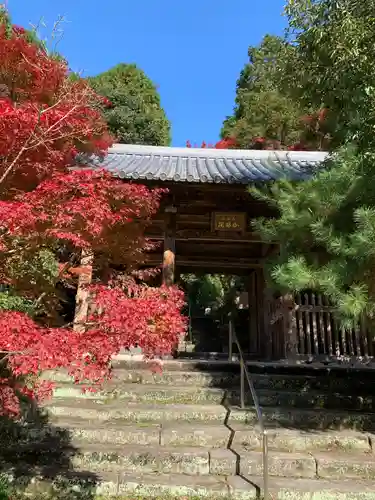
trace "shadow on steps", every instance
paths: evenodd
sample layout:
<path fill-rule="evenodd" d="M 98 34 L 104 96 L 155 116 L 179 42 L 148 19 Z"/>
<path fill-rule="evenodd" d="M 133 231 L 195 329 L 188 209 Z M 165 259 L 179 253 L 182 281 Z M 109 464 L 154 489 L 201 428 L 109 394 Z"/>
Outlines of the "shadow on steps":
<path fill-rule="evenodd" d="M 19 493 L 24 492 L 29 498 L 52 498 L 56 500 L 93 500 L 95 496 L 95 490 L 98 479 L 96 475 L 85 471 L 75 471 L 72 465 L 72 459 L 78 450 L 71 445 L 68 430 L 54 426 L 49 422 L 47 417 L 39 408 L 33 407 L 28 403 L 23 403 L 22 416 L 19 421 L 14 421 L 4 417 L 0 418 L 0 473 L 2 478 L 9 480 L 13 489 Z"/>
<path fill-rule="evenodd" d="M 266 422 L 271 426 L 279 426 L 299 430 L 330 430 L 348 429 L 375 432 L 375 371 L 346 368 L 316 368 L 309 366 L 291 366 L 268 363 L 255 363 L 249 362 L 248 366 L 259 398 Z M 160 388 L 160 393 L 179 388 L 181 402 L 194 402 L 194 396 L 204 405 L 205 392 L 207 392 L 207 401 L 219 403 L 237 411 L 240 403 L 240 368 L 238 363 L 230 363 L 224 360 L 190 359 L 185 358 L 165 362 L 163 373 L 149 380 L 142 380 L 145 385 L 154 384 L 153 389 Z M 146 368 L 143 362 L 122 362 L 115 364 L 117 369 L 122 368 L 127 375 L 126 383 L 135 382 L 137 374 Z M 253 403 L 247 383 L 245 383 L 245 401 L 248 408 L 239 419 L 254 424 L 255 414 L 252 408 Z M 170 402 L 180 403 L 177 399 Z M 181 401 L 184 395 L 187 401 Z"/>

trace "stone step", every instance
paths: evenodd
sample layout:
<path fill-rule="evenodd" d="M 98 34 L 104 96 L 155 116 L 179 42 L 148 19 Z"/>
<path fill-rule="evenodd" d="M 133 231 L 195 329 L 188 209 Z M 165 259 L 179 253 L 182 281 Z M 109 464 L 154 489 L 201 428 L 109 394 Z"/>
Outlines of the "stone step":
<path fill-rule="evenodd" d="M 61 418 L 55 419 L 55 423 L 50 422 L 40 428 L 32 429 L 28 434 L 28 442 L 44 442 L 56 437 L 57 439 L 61 436 L 74 446 L 79 447 L 83 444 L 87 444 L 100 443 L 102 446 L 114 444 L 147 446 L 152 445 L 159 445 L 161 437 L 161 424 L 149 422 L 145 423 L 124 423 L 120 421 L 114 420 L 109 423 L 99 423 L 94 420 L 88 421 L 72 417 L 74 418 Z M 227 443 L 223 438 L 217 445 L 222 447 L 222 443 Z M 209 442 L 209 446 L 214 447 L 214 443 Z"/>
<path fill-rule="evenodd" d="M 225 423 L 230 426 L 237 422 L 246 423 L 255 426 L 258 421 L 255 410 L 252 406 L 243 410 L 236 407 L 227 408 L 217 404 L 201 405 L 175 404 L 171 405 L 149 404 L 118 401 L 106 402 L 102 400 L 80 400 L 79 406 L 73 398 L 57 398 L 46 403 L 45 407 L 53 417 L 71 417 L 95 421 L 99 423 L 117 420 L 124 423 L 136 422 L 140 423 L 144 422 L 164 423 L 173 421 L 184 422 L 198 422 Z M 266 407 L 262 410 L 267 427 L 279 427 L 309 430 L 350 429 L 370 432 L 375 430 L 375 415 L 362 412 L 343 412 L 320 409 L 310 410 Z"/>
<path fill-rule="evenodd" d="M 318 430 L 338 430 L 349 429 L 359 431 L 371 432 L 375 430 L 375 414 L 369 413 L 350 411 L 343 411 L 323 409 L 291 409 L 279 407 L 264 407 L 262 410 L 266 426 L 271 427 L 276 427 L 293 428 L 307 431 Z M 244 410 L 232 407 L 231 410 L 231 419 L 238 420 L 254 425 L 259 421 L 254 408 L 248 408 Z"/>
<path fill-rule="evenodd" d="M 144 369 L 136 369 L 129 367 L 128 369 L 120 368 L 114 370 L 113 384 L 117 386 L 132 383 L 151 385 L 195 387 L 231 388 L 240 386 L 239 365 L 232 372 L 218 371 L 185 371 L 174 369 L 170 371 L 170 365 L 165 367 L 162 373 L 153 373 L 150 368 Z M 349 383 L 347 378 L 323 375 L 311 376 L 279 374 L 265 374 L 253 373 L 252 377 L 256 390 L 262 390 L 266 389 L 273 390 L 288 390 L 305 392 L 309 391 L 328 392 L 337 392 L 343 394 L 353 394 L 365 396 L 373 393 L 373 384 L 368 384 L 365 377 L 353 380 Z M 72 380 L 67 373 L 60 370 L 44 372 L 43 378 L 61 383 L 68 383 Z M 180 368 L 180 364 L 176 368 Z"/>
<path fill-rule="evenodd" d="M 175 370 L 169 371 L 165 370 L 161 373 L 155 373 L 148 369 L 139 369 L 135 370 L 130 368 L 128 369 L 115 369 L 113 376 L 113 384 L 117 386 L 130 383 L 135 384 L 170 386 L 178 385 L 182 386 L 226 388 L 240 385 L 240 379 L 239 372 L 235 373 L 216 372 L 210 373 L 195 371 L 181 371 Z M 42 378 L 56 382 L 68 383 L 72 381 L 71 377 L 65 372 L 61 370 L 45 371 Z M 266 377 L 260 376 L 264 378 L 264 385 L 266 382 Z"/>
<path fill-rule="evenodd" d="M 217 450 L 218 454 L 202 448 L 198 448 L 139 447 L 127 448 L 116 446 L 102 452 L 100 447 L 88 447 L 84 446 L 73 460 L 74 465 L 81 468 L 86 468 L 97 473 L 104 471 L 120 471 L 137 472 L 167 474 L 205 475 L 214 474 L 227 476 L 236 473 L 236 467 L 237 459 L 234 453 L 225 449 Z M 224 467 L 222 463 L 224 457 Z"/>
<path fill-rule="evenodd" d="M 215 404 L 238 405 L 240 401 L 240 390 L 206 387 L 176 386 L 164 388 L 159 385 L 146 385 L 126 383 L 109 385 L 99 392 L 94 393 L 88 392 L 83 394 L 80 386 L 66 383 L 56 386 L 54 393 L 55 398 L 68 398 L 101 399 L 106 401 L 117 400 L 161 404 Z M 312 391 L 306 392 L 267 390 L 258 390 L 257 394 L 261 406 L 279 406 L 297 408 L 318 408 L 356 410 L 361 410 L 370 412 L 375 411 L 375 400 L 374 396 L 362 397 L 355 394 L 351 396 L 332 393 L 322 394 Z M 252 396 L 248 390 L 245 395 L 245 403 L 252 405 Z"/>
<path fill-rule="evenodd" d="M 121 401 L 126 405 L 128 401 L 149 404 L 170 405 L 177 404 L 202 404 L 206 405 L 213 404 L 221 404 L 226 396 L 226 390 L 213 388 L 175 387 L 169 387 L 165 389 L 158 385 L 152 386 L 146 386 L 135 384 L 125 384 L 109 386 L 98 392 L 93 393 L 89 392 L 83 394 L 79 386 L 70 384 L 61 384 L 54 389 L 54 398 L 77 398 L 108 401 Z"/>
<path fill-rule="evenodd" d="M 314 456 L 316 463 L 318 477 L 325 479 L 343 479 L 358 478 L 358 477 L 375 481 L 375 455 L 368 455 L 367 459 L 361 459 L 356 455 L 349 454 L 345 455 L 332 454 L 328 453 L 316 453 Z"/>
<path fill-rule="evenodd" d="M 214 463 L 211 467 L 210 461 L 210 451 L 203 448 L 194 448 L 174 447 L 170 448 L 161 446 L 133 446 L 112 444 L 104 447 L 100 444 L 84 444 L 71 456 L 71 462 L 74 468 L 86 469 L 97 474 L 105 471 L 110 472 L 146 473 L 200 475 L 210 475 L 212 466 L 214 469 L 218 464 L 215 458 Z M 227 470 L 232 469 L 235 475 L 235 468 L 231 467 L 228 459 Z"/>
<path fill-rule="evenodd" d="M 68 431 L 70 443 L 78 447 L 86 443 L 114 444 L 147 446 L 149 445 L 197 447 L 208 448 L 227 448 L 233 432 L 223 424 L 212 425 L 198 422 L 193 424 L 177 423 L 162 423 L 156 424 L 151 422 L 139 423 L 125 423 L 120 420 L 113 420 L 100 423 L 94 420 L 89 421 L 73 418 L 57 418 L 54 425 L 47 425 L 29 433 L 29 441 L 42 441 L 55 436 L 65 435 Z M 249 437 L 248 442 L 252 442 Z"/>
<path fill-rule="evenodd" d="M 235 449 L 219 449 L 213 450 L 198 448 L 151 446 L 135 446 L 112 444 L 104 447 L 100 444 L 85 444 L 72 453 L 71 462 L 74 467 L 85 468 L 95 473 L 121 471 L 144 473 L 203 475 L 231 476 L 237 473 L 250 477 L 263 475 L 262 452 L 245 452 Z M 374 457 L 364 455 L 358 456 L 346 455 L 342 456 L 336 453 L 315 454 L 289 453 L 270 451 L 268 458 L 268 467 L 269 475 L 278 477 L 311 478 L 321 477 L 327 479 L 351 478 L 358 479 L 375 479 L 375 464 Z"/>
<path fill-rule="evenodd" d="M 223 423 L 229 413 L 227 409 L 221 405 L 216 404 L 206 405 L 190 405 L 176 404 L 172 405 L 142 404 L 122 401 L 108 402 L 97 400 L 80 400 L 79 404 L 72 398 L 55 398 L 51 401 L 44 402 L 44 407 L 50 414 L 51 422 L 54 422 L 54 417 L 72 417 L 76 419 L 89 420 L 98 424 L 111 421 L 117 421 L 123 423 L 154 423 L 171 422 L 175 421 L 180 422 L 206 422 Z M 240 417 L 245 420 L 246 414 Z"/>
<path fill-rule="evenodd" d="M 347 478 L 375 480 L 375 465 L 374 454 L 341 454 L 336 452 L 316 453 L 289 453 L 277 451 L 268 451 L 268 476 L 302 478 L 345 479 Z M 245 452 L 234 447 L 230 449 L 218 449 L 209 451 L 209 469 L 211 474 L 222 475 L 236 475 L 237 470 L 239 475 L 248 477 L 259 476 L 263 475 L 263 454 L 259 452 Z"/>
<path fill-rule="evenodd" d="M 268 436 L 268 446 L 270 450 L 275 451 L 292 453 L 297 452 L 303 453 L 308 452 L 313 454 L 320 451 L 329 451 L 343 453 L 351 453 L 371 455 L 373 452 L 374 435 L 370 433 L 366 433 L 351 431 L 346 429 L 341 431 L 296 430 L 280 428 L 274 429 L 271 428 L 267 430 Z M 249 430 L 245 424 L 235 424 L 230 426 L 235 432 L 232 442 L 232 448 L 250 451 L 254 450 L 261 451 L 262 447 L 262 440 L 261 435 L 257 428 Z"/>
<path fill-rule="evenodd" d="M 149 445 L 197 447 L 216 448 L 227 448 L 231 445 L 235 449 L 243 451 L 261 451 L 262 447 L 261 436 L 258 428 L 236 422 L 226 425 L 220 422 L 215 425 L 199 422 L 190 423 L 178 422 L 154 423 L 150 422 L 142 423 L 124 423 L 120 420 L 114 420 L 101 423 L 73 418 L 58 418 L 55 426 L 48 425 L 28 432 L 28 440 L 42 441 L 50 437 L 65 436 L 68 431 L 69 439 L 73 446 L 80 446 L 84 443 L 91 443 L 133 445 L 145 446 Z M 280 429 L 268 429 L 268 446 L 271 451 L 287 452 L 312 453 L 320 451 L 335 451 L 343 453 L 371 454 L 375 436 L 371 434 L 351 431 L 306 431 L 278 428 Z"/>
<path fill-rule="evenodd" d="M 185 499 L 191 497 L 198 498 L 234 500 L 253 500 L 261 498 L 259 493 L 262 486 L 262 479 L 258 477 L 220 476 L 209 475 L 203 476 L 192 476 L 181 474 L 147 474 L 129 473 L 124 471 L 119 473 L 109 472 L 102 472 L 94 488 L 97 495 L 118 498 L 122 496 L 133 498 L 155 498 L 159 496 L 171 495 L 176 498 Z M 301 479 L 281 478 L 270 478 L 270 492 L 272 500 L 375 500 L 374 481 Z M 73 471 L 66 474 L 72 483 L 76 482 L 75 495 L 84 494 L 85 488 L 82 478 L 85 474 Z M 38 486 L 35 480 L 29 488 L 35 493 Z M 92 479 L 88 484 L 91 495 Z"/>
<path fill-rule="evenodd" d="M 305 377 L 309 376 L 316 377 L 332 377 L 338 380 L 349 381 L 357 381 L 366 384 L 368 380 L 375 381 L 375 362 L 358 364 L 330 362 L 320 363 L 305 363 L 307 362 L 281 360 L 268 362 L 250 361 L 246 362 L 249 372 L 253 374 L 264 374 L 270 376 L 278 375 L 287 376 Z M 220 372 L 231 373 L 239 373 L 240 367 L 238 360 L 230 361 L 226 359 L 222 360 L 208 359 L 170 359 L 162 361 L 163 372 L 183 371 L 187 372 L 212 373 Z M 144 360 L 132 359 L 112 359 L 112 365 L 114 369 L 136 370 L 150 370 L 152 364 Z M 366 373 L 366 377 L 362 376 Z"/>

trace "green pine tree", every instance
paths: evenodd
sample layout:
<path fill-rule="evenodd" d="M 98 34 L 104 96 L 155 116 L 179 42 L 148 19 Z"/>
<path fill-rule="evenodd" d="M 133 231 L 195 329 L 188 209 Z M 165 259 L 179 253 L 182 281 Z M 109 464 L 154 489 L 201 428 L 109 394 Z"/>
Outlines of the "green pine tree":
<path fill-rule="evenodd" d="M 328 296 L 337 309 L 337 313 L 346 326 L 352 325 L 365 315 L 370 323 L 375 321 L 375 283 L 374 279 L 375 245 L 375 60 L 372 56 L 375 44 L 375 1 L 343 0 L 339 2 L 308 0 L 290 0 L 287 9 L 289 20 L 289 36 L 293 33 L 295 50 L 289 54 L 287 80 L 295 98 L 318 107 L 327 107 L 336 118 L 334 137 L 337 145 L 341 144 L 311 180 L 295 183 L 285 180 L 265 188 L 250 187 L 251 194 L 273 205 L 279 216 L 269 220 L 260 219 L 255 222 L 255 227 L 267 241 L 280 241 L 280 256 L 268 264 L 269 281 L 278 289 L 288 291 L 316 290 Z"/>

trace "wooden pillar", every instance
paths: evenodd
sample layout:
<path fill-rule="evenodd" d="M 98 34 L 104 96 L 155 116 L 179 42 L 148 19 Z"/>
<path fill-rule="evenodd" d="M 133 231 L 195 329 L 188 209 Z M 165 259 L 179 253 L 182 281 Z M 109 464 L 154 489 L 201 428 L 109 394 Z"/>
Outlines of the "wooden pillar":
<path fill-rule="evenodd" d="M 171 286 L 175 283 L 176 273 L 175 265 L 176 245 L 175 235 L 176 227 L 176 209 L 173 207 L 168 207 L 166 211 L 165 218 L 164 243 L 163 262 L 162 283 L 166 286 Z M 178 342 L 174 349 L 173 356 L 176 356 L 178 352 L 186 351 L 186 347 L 185 334 L 180 337 Z"/>
<path fill-rule="evenodd" d="M 261 355 L 268 359 L 272 359 L 273 344 L 271 323 L 270 322 L 270 306 L 269 299 L 270 301 L 269 291 L 267 288 L 263 267 L 257 270 L 257 292 L 258 312 L 259 310 L 258 319 L 259 343 Z"/>
<path fill-rule="evenodd" d="M 92 272 L 94 256 L 92 252 L 86 250 L 82 250 L 80 265 L 83 271 L 79 276 L 76 297 L 76 304 L 73 329 L 78 332 L 84 332 L 89 310 L 89 294 L 88 287 L 92 281 Z"/>
<path fill-rule="evenodd" d="M 264 357 L 265 353 L 265 344 L 264 340 L 265 324 L 265 309 L 264 311 L 265 303 L 265 299 L 264 295 L 265 291 L 265 286 L 263 272 L 263 268 L 257 268 L 256 271 L 256 275 L 255 279 L 256 283 L 256 297 L 257 321 L 258 343 L 258 352 L 260 357 Z"/>
<path fill-rule="evenodd" d="M 248 278 L 248 300 L 249 322 L 249 333 L 250 339 L 249 345 L 251 354 L 259 354 L 259 335 L 258 320 L 257 293 L 257 275 L 255 270 L 252 270 Z"/>
<path fill-rule="evenodd" d="M 166 213 L 165 222 L 164 242 L 163 263 L 162 281 L 164 285 L 169 286 L 173 285 L 175 280 L 175 259 L 176 247 L 175 236 L 176 216 L 174 212 L 170 213 Z"/>
<path fill-rule="evenodd" d="M 288 294 L 283 297 L 283 302 L 285 309 L 284 333 L 285 337 L 285 353 L 287 359 L 295 358 L 298 353 L 298 337 L 296 315 L 296 306 L 293 294 Z"/>

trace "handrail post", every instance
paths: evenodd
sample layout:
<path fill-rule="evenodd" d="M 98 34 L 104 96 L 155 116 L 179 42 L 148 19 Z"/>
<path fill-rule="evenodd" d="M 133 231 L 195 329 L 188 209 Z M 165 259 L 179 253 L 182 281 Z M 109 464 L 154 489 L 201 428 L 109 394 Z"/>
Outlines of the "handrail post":
<path fill-rule="evenodd" d="M 240 395 L 241 409 L 245 409 L 245 371 L 244 362 L 242 356 L 240 356 Z"/>
<path fill-rule="evenodd" d="M 231 361 L 233 360 L 233 328 L 232 321 L 230 318 L 229 325 L 229 339 L 228 356 L 228 360 Z"/>
<path fill-rule="evenodd" d="M 269 487 L 268 464 L 268 437 L 267 430 L 264 429 L 262 434 L 262 438 L 263 460 L 263 484 L 264 496 L 264 500 L 269 500 Z"/>
<path fill-rule="evenodd" d="M 229 320 L 229 340 L 230 342 L 229 355 L 232 355 L 232 345 L 235 341 L 239 353 L 240 369 L 240 400 L 241 408 L 245 410 L 245 376 L 247 381 L 253 400 L 261 432 L 262 446 L 263 482 L 263 496 L 264 500 L 269 500 L 269 482 L 268 459 L 268 434 L 265 428 L 264 421 L 257 394 L 247 366 L 245 360 L 242 349 L 237 337 L 231 317 Z"/>

